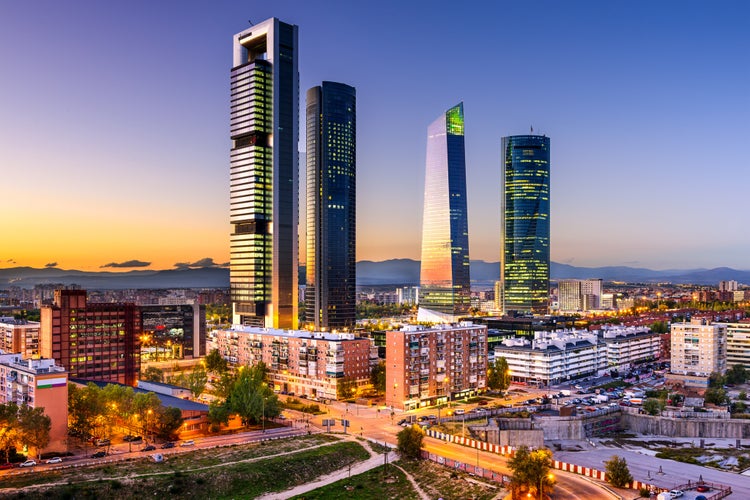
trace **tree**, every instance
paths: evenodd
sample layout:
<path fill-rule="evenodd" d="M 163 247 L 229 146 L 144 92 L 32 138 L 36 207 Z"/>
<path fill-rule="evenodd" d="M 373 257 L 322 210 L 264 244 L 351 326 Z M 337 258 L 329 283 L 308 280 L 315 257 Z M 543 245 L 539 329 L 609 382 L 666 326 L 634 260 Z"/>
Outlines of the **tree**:
<path fill-rule="evenodd" d="M 337 398 L 341 400 L 353 398 L 356 393 L 356 379 L 349 377 L 344 377 L 339 379 L 337 385 Z"/>
<path fill-rule="evenodd" d="M 197 366 L 189 373 L 181 373 L 172 381 L 176 385 L 189 389 L 194 398 L 198 398 L 204 391 L 206 387 L 208 379 L 206 370 L 201 366 Z"/>
<path fill-rule="evenodd" d="M 172 439 L 180 428 L 184 422 L 180 408 L 170 407 L 161 407 L 161 405 L 156 413 L 155 422 L 155 434 L 159 437 L 165 439 Z"/>
<path fill-rule="evenodd" d="M 510 370 L 507 361 L 504 357 L 501 357 L 496 359 L 494 363 L 489 370 L 487 382 L 489 388 L 493 390 L 499 390 L 503 391 L 507 390 L 510 385 Z"/>
<path fill-rule="evenodd" d="M 210 372 L 212 372 L 220 375 L 224 373 L 228 370 L 228 365 L 227 361 L 223 358 L 217 349 L 214 349 L 206 356 L 205 361 L 206 369 Z"/>
<path fill-rule="evenodd" d="M 746 404 L 741 401 L 740 401 L 733 403 L 731 409 L 731 413 L 745 413 L 745 412 L 747 408 Z"/>
<path fill-rule="evenodd" d="M 222 373 L 218 381 L 213 384 L 214 388 L 214 395 L 221 399 L 225 400 L 229 398 L 237 379 L 237 374 L 229 371 L 225 371 L 227 372 Z"/>
<path fill-rule="evenodd" d="M 265 382 L 267 371 L 265 366 L 262 362 L 250 367 L 242 367 L 227 399 L 233 412 L 237 413 L 246 427 L 251 423 L 258 423 L 264 418 L 273 418 L 281 414 L 277 396 Z"/>
<path fill-rule="evenodd" d="M 740 364 L 736 364 L 731 367 L 726 373 L 725 378 L 727 384 L 731 384 L 736 385 L 745 383 L 748 378 L 748 373 L 744 366 Z"/>
<path fill-rule="evenodd" d="M 741 390 L 738 395 L 738 399 L 742 401 L 746 401 L 748 399 L 747 397 L 747 393 L 745 390 Z"/>
<path fill-rule="evenodd" d="M 722 388 L 726 382 L 726 378 L 721 373 L 717 372 L 712 372 L 709 377 L 708 384 L 709 388 Z"/>
<path fill-rule="evenodd" d="M 652 324 L 651 323 L 650 328 L 653 333 L 658 333 L 663 334 L 667 333 L 668 329 L 668 326 L 666 321 L 658 321 Z"/>
<path fill-rule="evenodd" d="M 676 406 L 683 402 L 685 397 L 681 394 L 677 393 L 671 393 L 673 394 L 669 395 L 669 399 L 671 403 L 671 405 Z"/>
<path fill-rule="evenodd" d="M 89 383 L 86 387 L 80 388 L 76 384 L 68 383 L 68 412 L 69 432 L 74 435 L 78 436 L 84 441 L 89 438 L 100 420 L 98 417 L 105 412 L 105 403 L 100 390 L 95 384 Z"/>
<path fill-rule="evenodd" d="M 144 370 L 141 374 L 141 379 L 143 380 L 162 383 L 164 380 L 164 373 L 161 369 L 151 366 Z"/>
<path fill-rule="evenodd" d="M 705 392 L 704 397 L 704 402 L 716 405 L 722 405 L 726 403 L 728 399 L 726 390 L 722 388 L 709 387 Z"/>
<path fill-rule="evenodd" d="M 424 432 L 418 425 L 411 425 L 401 430 L 397 435 L 397 448 L 402 457 L 409 459 L 417 460 L 421 458 L 421 451 L 424 445 L 423 441 L 424 437 Z"/>
<path fill-rule="evenodd" d="M 605 462 L 605 468 L 607 480 L 612 486 L 619 488 L 624 488 L 632 482 L 633 478 L 630 472 L 625 458 L 613 455 L 610 460 Z"/>
<path fill-rule="evenodd" d="M 10 402 L 0 405 L 0 448 L 5 454 L 5 463 L 9 462 L 10 450 L 16 442 L 19 433 L 18 422 L 18 405 L 14 402 Z"/>
<path fill-rule="evenodd" d="M 531 451 L 525 446 L 521 446 L 514 455 L 508 462 L 508 466 L 513 472 L 513 477 L 511 481 L 511 487 L 514 498 L 518 497 L 522 491 L 535 491 L 535 496 L 540 497 L 542 492 L 545 490 L 549 492 L 554 485 L 554 477 L 550 472 L 552 465 L 552 452 L 544 448 Z"/>
<path fill-rule="evenodd" d="M 386 389 L 386 368 L 385 361 L 381 360 L 372 368 L 370 379 L 371 383 L 377 394 L 383 394 Z"/>
<path fill-rule="evenodd" d="M 231 407 L 229 403 L 225 401 L 223 402 L 211 401 L 209 405 L 209 410 L 207 418 L 210 425 L 211 425 L 212 431 L 218 430 L 219 426 L 228 424 L 229 418 L 231 415 Z"/>
<path fill-rule="evenodd" d="M 25 404 L 19 408 L 18 415 L 18 420 L 19 432 L 22 442 L 35 448 L 38 458 L 41 458 L 41 450 L 49 444 L 51 424 L 51 418 L 44 413 L 44 407 L 33 408 Z"/>
<path fill-rule="evenodd" d="M 654 416 L 659 414 L 663 408 L 661 403 L 659 399 L 653 398 L 647 398 L 643 403 L 643 410 L 650 415 Z"/>

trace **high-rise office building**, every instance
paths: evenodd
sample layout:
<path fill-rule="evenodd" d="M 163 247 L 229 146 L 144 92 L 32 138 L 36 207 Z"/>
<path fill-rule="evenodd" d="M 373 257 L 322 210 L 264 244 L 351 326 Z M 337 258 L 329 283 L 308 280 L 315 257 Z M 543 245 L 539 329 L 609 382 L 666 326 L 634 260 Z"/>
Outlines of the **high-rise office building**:
<path fill-rule="evenodd" d="M 234 323 L 277 328 L 297 328 L 298 268 L 297 212 L 298 174 L 298 31 L 296 26 L 272 18 L 253 26 L 234 36 L 234 58 L 231 72 L 230 169 L 230 222 L 232 226 L 230 256 L 230 287 Z"/>
<path fill-rule="evenodd" d="M 423 321 L 452 323 L 461 316 L 467 314 L 470 306 L 470 267 L 468 241 L 468 224 L 466 190 L 466 175 L 464 141 L 464 123 L 463 102 L 448 110 L 428 127 L 421 262 L 418 320 Z"/>
<path fill-rule="evenodd" d="M 544 314 L 548 313 L 550 264 L 550 140 L 547 136 L 523 135 L 502 138 L 503 163 L 501 210 L 501 270 L 502 308 L 504 313 L 515 312 L 521 313 Z"/>
<path fill-rule="evenodd" d="M 354 326 L 356 318 L 356 92 L 353 87 L 341 83 L 325 82 L 308 90 L 306 111 L 307 197 L 307 252 L 305 304 L 305 318 L 319 331 L 323 328 L 344 328 Z"/>

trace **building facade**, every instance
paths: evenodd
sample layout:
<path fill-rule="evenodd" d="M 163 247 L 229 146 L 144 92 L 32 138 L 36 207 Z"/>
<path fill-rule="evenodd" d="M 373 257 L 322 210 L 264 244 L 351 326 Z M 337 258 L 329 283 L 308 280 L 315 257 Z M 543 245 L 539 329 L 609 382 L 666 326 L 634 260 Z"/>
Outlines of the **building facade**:
<path fill-rule="evenodd" d="M 367 387 L 370 383 L 371 364 L 377 361 L 377 351 L 370 339 L 356 337 L 352 334 L 269 329 L 245 326 L 236 326 L 229 330 L 221 330 L 216 333 L 215 342 L 220 354 L 232 364 L 252 366 L 262 361 L 269 370 L 269 378 L 275 391 L 285 394 L 303 395 L 313 399 L 337 399 L 341 396 L 349 397 L 354 394 L 342 394 L 342 391 L 358 391 Z"/>
<path fill-rule="evenodd" d="M 443 114 L 428 127 L 420 279 L 418 321 L 450 323 L 467 314 L 470 307 L 470 268 L 468 240 L 468 227 L 463 102 Z"/>
<path fill-rule="evenodd" d="M 500 268 L 502 312 L 506 313 L 513 312 L 537 314 L 548 313 L 550 265 L 550 140 L 547 136 L 523 135 L 502 138 L 503 161 L 501 211 L 501 257 Z"/>
<path fill-rule="evenodd" d="M 707 387 L 707 380 L 712 372 L 724 373 L 727 366 L 727 328 L 726 324 L 712 323 L 700 317 L 684 323 L 672 323 L 671 328 L 671 374 L 690 378 L 690 385 L 695 385 Z"/>
<path fill-rule="evenodd" d="M 41 307 L 40 352 L 42 357 L 53 359 L 68 371 L 71 378 L 114 382 L 134 386 L 139 378 L 141 321 L 140 312 L 136 305 L 131 303 L 88 303 L 86 290 L 55 290 L 53 305 Z"/>
<path fill-rule="evenodd" d="M 727 340 L 726 355 L 726 368 L 728 369 L 735 365 L 741 365 L 750 370 L 750 323 L 728 323 L 726 326 L 726 336 Z"/>
<path fill-rule="evenodd" d="M 305 318 L 316 330 L 353 327 L 356 321 L 356 90 L 351 86 L 334 82 L 325 82 L 308 90 L 306 112 L 307 198 L 307 213 Z"/>
<path fill-rule="evenodd" d="M 39 335 L 40 323 L 11 317 L 0 317 L 0 350 L 9 353 L 19 353 L 23 359 L 35 358 L 39 358 L 40 354 L 39 349 Z"/>
<path fill-rule="evenodd" d="M 206 355 L 206 316 L 205 306 L 194 303 L 188 304 L 183 303 L 166 305 L 140 305 L 141 323 L 143 335 L 141 349 L 144 359 L 152 359 L 159 362 L 158 352 L 164 353 L 161 360 L 170 359 L 188 359 L 199 358 Z"/>
<path fill-rule="evenodd" d="M 660 359 L 662 342 L 661 334 L 652 332 L 649 327 L 613 327 L 602 330 L 601 336 L 605 344 L 606 352 L 606 368 L 615 369 L 621 372 L 630 369 L 633 365 L 653 360 Z"/>
<path fill-rule="evenodd" d="M 574 312 L 596 310 L 602 307 L 602 279 L 588 279 L 582 280 L 572 279 L 558 280 L 558 292 L 559 310 L 562 312 Z"/>
<path fill-rule="evenodd" d="M 431 405 L 447 403 L 454 399 L 476 394 L 485 390 L 487 382 L 487 327 L 466 322 L 453 325 L 443 324 L 430 328 L 412 325 L 405 327 L 401 330 L 386 332 L 386 405 L 408 410 Z"/>
<path fill-rule="evenodd" d="M 296 328 L 298 321 L 298 242 L 297 237 L 298 197 L 298 31 L 296 26 L 271 18 L 249 28 L 234 36 L 234 55 L 231 73 L 230 166 L 230 221 L 232 228 L 230 239 L 230 293 L 233 306 L 233 323 L 279 328 Z"/>
<path fill-rule="evenodd" d="M 52 359 L 25 359 L 18 353 L 6 354 L 0 353 L 0 404 L 15 402 L 18 406 L 27 405 L 33 408 L 43 408 L 45 414 L 51 419 L 50 440 L 44 450 L 61 452 L 67 449 L 66 444 L 68 425 L 68 373 Z"/>

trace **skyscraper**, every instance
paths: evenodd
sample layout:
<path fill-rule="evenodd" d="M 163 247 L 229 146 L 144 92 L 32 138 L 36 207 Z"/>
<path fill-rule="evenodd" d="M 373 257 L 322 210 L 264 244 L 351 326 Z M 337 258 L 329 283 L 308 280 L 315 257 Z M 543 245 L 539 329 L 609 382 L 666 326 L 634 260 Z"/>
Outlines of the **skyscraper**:
<path fill-rule="evenodd" d="M 418 321 L 455 322 L 459 316 L 467 314 L 470 304 L 470 268 L 468 242 L 468 225 L 466 191 L 466 174 L 464 144 L 464 127 L 463 104 L 461 103 L 447 111 L 428 127 L 421 264 L 420 288 Z"/>
<path fill-rule="evenodd" d="M 325 82 L 308 90 L 306 111 L 307 197 L 307 252 L 305 305 L 306 321 L 313 322 L 317 331 L 323 328 L 338 328 L 354 326 L 356 319 L 356 90 L 352 87 L 341 83 Z"/>
<path fill-rule="evenodd" d="M 230 241 L 230 287 L 234 323 L 277 328 L 297 328 L 298 264 L 297 218 L 298 166 L 298 28 L 272 17 L 234 36 L 234 58 L 231 72 L 230 167 L 230 222 L 232 226 Z"/>
<path fill-rule="evenodd" d="M 503 160 L 501 214 L 501 270 L 502 308 L 504 313 L 515 312 L 539 314 L 546 314 L 548 310 L 550 265 L 550 198 L 550 142 L 547 136 L 523 135 L 502 138 Z"/>

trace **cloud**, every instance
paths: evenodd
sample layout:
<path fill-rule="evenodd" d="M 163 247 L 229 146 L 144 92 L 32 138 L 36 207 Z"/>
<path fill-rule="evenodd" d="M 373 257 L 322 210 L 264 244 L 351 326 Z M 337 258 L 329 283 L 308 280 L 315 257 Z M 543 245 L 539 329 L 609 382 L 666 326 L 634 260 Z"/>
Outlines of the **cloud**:
<path fill-rule="evenodd" d="M 45 264 L 44 268 L 52 268 L 56 267 L 58 263 L 56 262 L 52 262 Z"/>
<path fill-rule="evenodd" d="M 138 260 L 131 260 L 119 263 L 113 262 L 100 266 L 102 268 L 134 268 L 147 267 L 151 265 L 151 262 L 146 262 Z"/>
<path fill-rule="evenodd" d="M 182 262 L 175 263 L 174 267 L 181 270 L 187 269 L 210 268 L 223 267 L 227 267 L 229 263 L 221 264 L 215 263 L 212 258 L 207 257 L 192 263 Z"/>
<path fill-rule="evenodd" d="M 9 258 L 6 262 L 11 264 L 15 264 L 17 263 L 14 258 L 13 260 L 12 257 L 10 260 Z"/>

